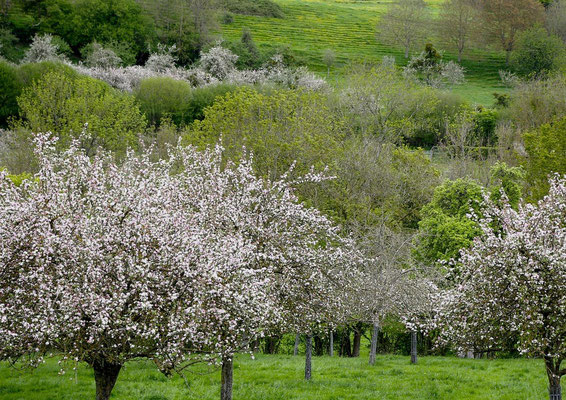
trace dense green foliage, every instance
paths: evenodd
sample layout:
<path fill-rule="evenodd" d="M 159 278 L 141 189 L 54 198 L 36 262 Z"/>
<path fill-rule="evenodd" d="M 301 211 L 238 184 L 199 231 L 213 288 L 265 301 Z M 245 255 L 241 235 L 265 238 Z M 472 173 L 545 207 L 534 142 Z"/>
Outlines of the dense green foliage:
<path fill-rule="evenodd" d="M 562 174 L 566 173 L 566 119 L 564 117 L 554 122 L 546 124 L 535 130 L 525 133 L 524 137 L 525 149 L 527 154 L 523 159 L 523 165 L 527 173 L 528 191 L 530 199 L 536 200 L 547 194 L 548 190 L 548 175 L 552 173 L 558 173 Z"/>
<path fill-rule="evenodd" d="M 17 73 L 17 68 L 4 62 L 0 62 L 0 126 L 5 126 L 8 118 L 17 114 L 18 110 L 17 98 L 21 90 Z"/>
<path fill-rule="evenodd" d="M 560 38 L 549 34 L 544 28 L 536 27 L 523 32 L 518 38 L 516 48 L 512 56 L 511 61 L 514 68 L 519 74 L 524 76 L 545 74 L 558 68 L 563 61 L 564 53 L 564 44 Z"/>
<path fill-rule="evenodd" d="M 93 151 L 99 146 L 118 152 L 123 152 L 129 147 L 136 147 L 138 135 L 144 131 L 146 123 L 144 118 L 135 102 L 133 97 L 119 92 L 102 82 L 86 77 L 79 77 L 73 78 L 57 72 L 50 72 L 42 79 L 24 90 L 18 101 L 21 111 L 22 121 L 19 123 L 34 132 L 51 132 L 59 136 L 61 146 L 66 146 L 73 137 L 77 138 L 88 123 L 87 133 L 89 137 L 85 139 L 84 145 L 88 151 Z"/>
<path fill-rule="evenodd" d="M 217 98 L 236 89 L 235 87 L 227 84 L 215 85 L 199 88 L 192 88 L 188 82 L 165 77 L 148 78 L 141 82 L 140 86 L 135 93 L 136 100 L 139 102 L 141 111 L 145 114 L 149 122 L 158 126 L 163 118 L 167 117 L 178 126 L 183 126 L 191 123 L 195 120 L 203 119 L 204 115 L 204 109 L 212 105 Z"/>
<path fill-rule="evenodd" d="M 191 131 L 184 136 L 187 143 L 209 145 L 221 138 L 227 157 L 235 159 L 241 157 L 243 145 L 254 154 L 255 167 L 260 175 L 275 177 L 285 173 L 296 160 L 296 172 L 300 174 L 309 170 L 312 165 L 320 169 L 335 162 L 344 135 L 343 122 L 330 112 L 325 97 L 317 93 L 282 90 L 273 92 L 267 95 L 250 89 L 241 89 L 218 100 L 209 108 L 205 110 L 205 118 L 201 121 L 196 121 Z"/>

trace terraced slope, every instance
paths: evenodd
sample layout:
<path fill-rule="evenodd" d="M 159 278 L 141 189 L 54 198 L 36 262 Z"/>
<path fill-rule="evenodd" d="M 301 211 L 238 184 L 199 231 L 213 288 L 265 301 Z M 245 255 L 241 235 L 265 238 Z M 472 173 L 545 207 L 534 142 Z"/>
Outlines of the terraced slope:
<path fill-rule="evenodd" d="M 340 80 L 345 68 L 350 62 L 364 60 L 379 60 L 385 55 L 393 55 L 399 64 L 405 62 L 401 49 L 378 43 L 375 36 L 376 26 L 392 0 L 273 0 L 281 6 L 285 13 L 285 19 L 235 15 L 233 24 L 222 25 L 221 32 L 224 37 L 231 40 L 239 40 L 243 26 L 250 28 L 254 39 L 260 47 L 269 47 L 283 45 L 289 45 L 314 70 L 324 74 L 326 68 L 321 60 L 324 49 L 333 49 L 337 56 L 337 67 L 333 73 L 334 80 Z M 498 70 L 504 68 L 504 56 L 497 52 L 475 51 L 467 54 L 462 64 L 466 68 L 468 83 L 454 90 L 473 102 L 488 104 L 492 103 L 492 93 L 506 91 L 499 83 Z M 432 14 L 436 13 L 442 0 L 428 0 Z M 449 53 L 445 53 L 448 59 L 454 57 Z M 434 43 L 434 38 L 426 38 Z"/>

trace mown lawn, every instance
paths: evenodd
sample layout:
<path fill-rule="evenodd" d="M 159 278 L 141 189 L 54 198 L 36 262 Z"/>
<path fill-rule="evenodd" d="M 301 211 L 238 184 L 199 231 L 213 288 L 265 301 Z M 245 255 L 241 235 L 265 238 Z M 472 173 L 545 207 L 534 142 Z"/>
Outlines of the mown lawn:
<path fill-rule="evenodd" d="M 311 69 L 323 75 L 326 71 L 322 58 L 325 49 L 331 49 L 337 54 L 337 65 L 332 72 L 331 81 L 339 82 L 346 71 L 349 63 L 364 60 L 376 61 L 387 55 L 394 55 L 399 65 L 405 62 L 401 49 L 378 43 L 375 36 L 376 26 L 392 0 L 273 0 L 281 6 L 285 14 L 284 19 L 235 15 L 233 23 L 221 26 L 221 32 L 224 37 L 231 40 L 239 40 L 243 27 L 249 27 L 255 40 L 260 47 L 274 47 L 288 44 Z M 487 105 L 493 104 L 492 92 L 503 92 L 507 91 L 500 83 L 498 71 L 505 68 L 503 54 L 499 52 L 480 50 L 476 50 L 466 54 L 462 64 L 466 70 L 467 83 L 453 90 L 471 102 Z M 443 0 L 428 0 L 434 14 Z M 445 52 L 446 59 L 455 59 L 453 54 Z M 429 41 L 435 42 L 432 36 Z"/>
<path fill-rule="evenodd" d="M 407 356 L 379 356 L 375 366 L 368 366 L 366 357 L 354 359 L 315 357 L 313 361 L 313 381 L 303 382 L 304 357 L 258 355 L 254 361 L 247 355 L 239 355 L 235 363 L 234 382 L 234 400 L 280 400 L 299 399 L 322 400 L 357 399 L 460 399 L 497 399 L 501 400 L 542 399 L 547 397 L 547 385 L 543 363 L 538 360 L 513 359 L 505 360 L 473 360 L 448 357 L 420 357 L 418 365 L 411 365 Z M 135 362 L 127 365 L 120 374 L 112 399 L 161 400 L 186 399 L 219 399 L 219 371 L 208 371 L 205 367 L 194 368 L 186 374 L 191 388 L 186 387 L 183 379 L 177 376 L 167 380 L 150 362 Z M 72 370 L 63 375 L 58 374 L 59 368 L 57 360 L 51 359 L 35 371 L 18 371 L 8 367 L 6 363 L 0 363 L 0 400 L 37 400 L 94 399 L 93 373 L 84 365 L 79 366 L 76 376 Z"/>

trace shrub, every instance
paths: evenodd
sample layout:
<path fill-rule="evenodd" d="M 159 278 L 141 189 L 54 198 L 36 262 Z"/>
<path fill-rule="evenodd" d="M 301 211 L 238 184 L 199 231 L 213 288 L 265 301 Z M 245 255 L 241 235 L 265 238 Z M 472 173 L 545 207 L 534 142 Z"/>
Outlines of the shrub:
<path fill-rule="evenodd" d="M 103 47 L 103 46 L 95 41 L 87 46 L 83 50 L 84 63 L 89 67 L 111 68 L 120 66 L 122 64 L 122 60 L 112 49 Z"/>
<path fill-rule="evenodd" d="M 169 47 L 159 44 L 157 48 L 157 51 L 151 54 L 145 65 L 145 67 L 154 72 L 163 73 L 176 68 L 175 64 L 176 60 L 174 56 L 176 49 L 175 45 Z"/>
<path fill-rule="evenodd" d="M 18 67 L 18 76 L 23 88 L 31 85 L 45 76 L 50 73 L 55 72 L 62 74 L 68 77 L 77 77 L 78 75 L 74 69 L 68 65 L 59 62 L 49 61 L 43 61 L 45 62 L 23 64 Z"/>
<path fill-rule="evenodd" d="M 86 123 L 88 126 L 88 137 L 84 137 L 83 145 L 89 153 L 95 151 L 98 146 L 117 152 L 123 152 L 128 147 L 136 147 L 138 140 L 138 135 L 144 131 L 147 122 L 135 102 L 135 97 L 117 91 L 105 83 L 85 76 L 73 78 L 61 73 L 52 72 L 23 91 L 18 100 L 21 111 L 22 120 L 18 123 L 35 132 L 52 132 L 60 137 L 59 145 L 64 147 L 69 145 L 71 138 L 80 136 Z"/>
<path fill-rule="evenodd" d="M 59 46 L 53 41 L 53 37 L 47 34 L 45 35 L 36 35 L 30 47 L 26 52 L 23 61 L 25 63 L 35 63 L 45 61 L 64 61 L 65 57 L 60 52 Z"/>
<path fill-rule="evenodd" d="M 141 111 L 145 114 L 151 124 L 159 125 L 161 120 L 164 116 L 168 116 L 175 124 L 179 126 L 187 122 L 188 105 L 191 100 L 192 94 L 192 87 L 188 82 L 177 80 L 167 77 L 155 77 L 143 80 L 135 93 L 136 98 L 139 102 Z"/>
<path fill-rule="evenodd" d="M 218 44 L 202 54 L 201 53 L 200 66 L 203 70 L 210 74 L 217 79 L 222 80 L 231 72 L 235 69 L 235 64 L 238 58 L 239 57 L 230 51 L 230 50 L 223 47 L 219 44 Z"/>

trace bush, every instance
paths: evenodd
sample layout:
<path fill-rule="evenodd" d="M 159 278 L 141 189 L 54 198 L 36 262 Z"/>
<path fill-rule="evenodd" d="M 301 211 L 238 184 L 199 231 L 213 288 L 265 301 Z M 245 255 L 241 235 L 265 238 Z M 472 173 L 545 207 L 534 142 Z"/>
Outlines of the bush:
<path fill-rule="evenodd" d="M 200 88 L 192 88 L 188 82 L 167 77 L 154 77 L 142 81 L 139 88 L 135 93 L 136 98 L 140 105 L 141 110 L 147 117 L 150 123 L 159 126 L 164 118 L 170 119 L 175 125 L 179 126 L 188 125 L 194 121 L 204 118 L 204 109 L 212 105 L 217 98 L 224 95 L 229 92 L 236 90 L 235 86 L 223 84 L 207 86 Z"/>
<path fill-rule="evenodd" d="M 141 111 L 145 114 L 151 124 L 159 125 L 163 117 L 168 116 L 178 126 L 192 121 L 187 121 L 188 104 L 190 103 L 192 95 L 192 87 L 188 82 L 177 80 L 167 77 L 156 77 L 143 80 L 135 93 L 136 98 L 139 102 Z"/>
<path fill-rule="evenodd" d="M 51 35 L 45 34 L 47 35 L 36 35 L 30 47 L 26 52 L 23 61 L 25 63 L 35 63 L 45 61 L 63 61 L 67 58 L 61 53 L 59 46 Z"/>
<path fill-rule="evenodd" d="M 83 55 L 85 65 L 92 68 L 108 68 L 117 67 L 122 64 L 122 60 L 112 49 L 103 47 L 103 46 L 95 41 L 84 48 L 82 53 Z"/>
<path fill-rule="evenodd" d="M 18 114 L 18 107 L 17 98 L 21 92 L 21 84 L 18 78 L 17 69 L 16 67 L 4 62 L 0 62 L 0 126 L 6 126 L 9 117 L 14 116 Z"/>
<path fill-rule="evenodd" d="M 563 60 L 564 54 L 564 46 L 562 40 L 556 36 L 549 34 L 544 28 L 536 27 L 521 33 L 518 39 L 516 49 L 513 54 L 511 61 L 513 66 L 517 73 L 523 76 L 547 74 L 549 72 L 556 69 Z"/>
<path fill-rule="evenodd" d="M 71 138 L 81 136 L 84 126 L 88 123 L 88 138 L 84 138 L 83 145 L 88 152 L 94 152 L 98 146 L 117 152 L 123 152 L 129 147 L 136 147 L 138 142 L 138 135 L 143 132 L 146 126 L 146 120 L 136 104 L 134 97 L 117 91 L 105 83 L 91 78 L 82 76 L 75 78 L 57 72 L 53 72 L 48 74 L 43 78 L 24 90 L 18 101 L 21 111 L 22 120 L 19 124 L 35 132 L 52 132 L 60 137 L 59 146 L 64 147 L 69 145 Z"/>
<path fill-rule="evenodd" d="M 39 63 L 21 64 L 18 69 L 18 77 L 21 83 L 22 87 L 30 86 L 50 73 L 55 72 L 73 78 L 78 76 L 77 72 L 71 67 L 63 63 L 50 61 L 46 61 Z"/>

